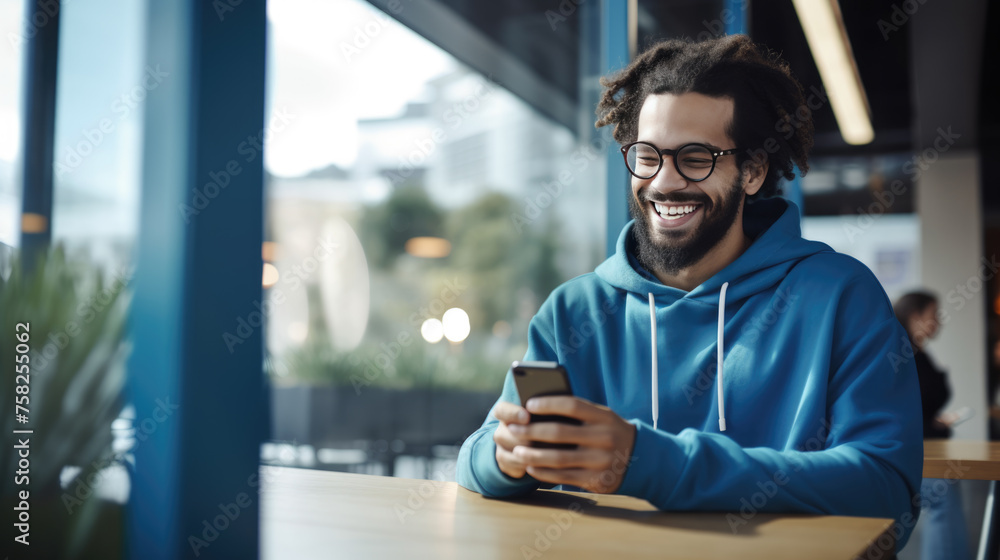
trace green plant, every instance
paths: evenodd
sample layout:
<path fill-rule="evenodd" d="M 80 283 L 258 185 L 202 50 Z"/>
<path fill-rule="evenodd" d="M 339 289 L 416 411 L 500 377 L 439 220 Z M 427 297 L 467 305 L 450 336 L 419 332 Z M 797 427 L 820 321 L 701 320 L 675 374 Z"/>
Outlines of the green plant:
<path fill-rule="evenodd" d="M 502 388 L 504 375 L 510 360 L 485 358 L 475 351 L 453 354 L 445 341 L 431 347 L 415 334 L 408 339 L 408 343 L 401 345 L 390 344 L 383 346 L 368 342 L 348 352 L 337 352 L 325 339 L 317 338 L 279 359 L 271 357 L 269 371 L 278 382 L 289 382 L 313 385 L 338 385 L 357 388 L 376 387 L 399 389 L 428 388 L 479 391 L 498 391 Z"/>
<path fill-rule="evenodd" d="M 79 557 L 92 547 L 92 533 L 99 520 L 108 518 L 100 512 L 103 505 L 88 492 L 83 499 L 62 491 L 59 479 L 65 465 L 82 468 L 66 488 L 73 488 L 78 480 L 94 480 L 101 468 L 113 463 L 111 422 L 122 412 L 125 375 L 127 294 L 125 277 L 109 283 L 93 267 L 67 261 L 64 250 L 58 247 L 39 257 L 33 269 L 27 271 L 21 258 L 16 255 L 9 278 L 0 280 L 0 374 L 4 384 L 0 413 L 7 435 L 14 430 L 31 430 L 30 439 L 30 482 L 26 485 L 16 484 L 19 456 L 11 444 L 0 449 L 0 466 L 3 472 L 2 492 L 5 500 L 13 500 L 23 489 L 30 492 L 33 540 L 48 546 L 61 557 Z M 20 343 L 28 345 L 28 375 L 18 379 L 14 366 L 23 354 L 17 350 Z M 23 409 L 17 409 L 14 395 L 29 397 L 22 400 Z M 19 340 L 15 334 L 26 332 L 30 335 Z"/>

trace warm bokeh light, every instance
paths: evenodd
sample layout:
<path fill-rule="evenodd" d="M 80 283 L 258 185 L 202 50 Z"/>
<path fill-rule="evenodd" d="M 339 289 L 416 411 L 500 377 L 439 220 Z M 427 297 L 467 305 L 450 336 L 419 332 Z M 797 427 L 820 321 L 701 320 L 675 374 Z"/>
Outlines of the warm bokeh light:
<path fill-rule="evenodd" d="M 262 259 L 267 262 L 273 262 L 276 260 L 278 248 L 278 243 L 270 241 L 266 241 L 262 243 Z"/>
<path fill-rule="evenodd" d="M 463 310 L 459 308 L 451 308 L 445 312 L 442 319 L 444 336 L 451 342 L 461 342 L 465 340 L 471 331 L 471 328 L 468 314 Z"/>
<path fill-rule="evenodd" d="M 451 250 L 451 243 L 443 238 L 433 237 L 415 237 L 408 240 L 405 244 L 405 251 L 412 256 L 423 258 L 442 258 L 448 256 Z"/>
<path fill-rule="evenodd" d="M 24 213 L 22 216 L 22 233 L 42 233 L 48 230 L 48 221 L 46 217 L 40 214 L 32 213 Z"/>
<path fill-rule="evenodd" d="M 272 264 L 266 261 L 263 265 L 262 284 L 264 288 L 269 288 L 275 285 L 279 279 L 279 273 L 277 268 Z"/>
<path fill-rule="evenodd" d="M 438 342 L 443 338 L 444 334 L 443 325 L 441 321 L 435 318 L 429 318 L 422 323 L 420 331 L 423 338 L 428 342 L 433 344 Z"/>

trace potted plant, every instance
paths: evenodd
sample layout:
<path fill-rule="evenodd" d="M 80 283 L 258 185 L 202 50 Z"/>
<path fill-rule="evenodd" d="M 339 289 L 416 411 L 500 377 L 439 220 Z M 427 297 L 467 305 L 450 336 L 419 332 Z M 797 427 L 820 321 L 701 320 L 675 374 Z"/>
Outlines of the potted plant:
<path fill-rule="evenodd" d="M 100 485 L 104 470 L 119 460 L 112 450 L 112 423 L 122 411 L 127 345 L 126 338 L 127 276 L 106 281 L 97 269 L 82 263 L 68 262 L 64 250 L 57 247 L 40 256 L 29 271 L 20 255 L 14 256 L 9 278 L 0 277 L 0 375 L 3 385 L 0 413 L 8 441 L 0 450 L 0 464 L 5 516 L 5 538 L 14 551 L 26 541 L 23 554 L 41 558 L 117 558 L 122 556 L 123 505 L 98 498 L 94 489 Z"/>

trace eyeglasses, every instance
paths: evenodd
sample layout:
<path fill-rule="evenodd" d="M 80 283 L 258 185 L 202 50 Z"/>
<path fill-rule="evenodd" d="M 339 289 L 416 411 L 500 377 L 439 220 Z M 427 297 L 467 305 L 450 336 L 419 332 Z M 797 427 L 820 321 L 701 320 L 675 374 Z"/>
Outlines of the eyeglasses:
<path fill-rule="evenodd" d="M 675 150 L 669 149 L 660 149 L 648 142 L 640 141 L 625 145 L 621 149 L 627 168 L 632 175 L 639 179 L 649 179 L 655 176 L 660 170 L 663 164 L 662 156 L 667 155 L 672 156 L 674 167 L 682 177 L 693 182 L 700 182 L 706 180 L 714 170 L 717 158 L 721 156 L 735 154 L 738 148 L 714 152 L 709 146 L 698 143 L 691 143 L 683 145 Z"/>

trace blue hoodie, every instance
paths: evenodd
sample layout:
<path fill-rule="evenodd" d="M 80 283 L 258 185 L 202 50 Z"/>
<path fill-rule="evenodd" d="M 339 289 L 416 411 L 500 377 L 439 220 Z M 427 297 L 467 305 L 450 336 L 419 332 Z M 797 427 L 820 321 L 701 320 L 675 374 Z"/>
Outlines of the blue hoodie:
<path fill-rule="evenodd" d="M 690 292 L 663 285 L 636 262 L 631 221 L 619 236 L 616 253 L 592 272 L 566 282 L 551 293 L 529 325 L 527 360 L 557 361 L 566 367 L 574 395 L 607 406 L 637 427 L 634 449 L 618 493 L 643 498 L 662 510 L 724 510 L 735 534 L 757 511 L 809 513 L 894 518 L 898 551 L 907 541 L 918 516 L 923 454 L 920 397 L 912 350 L 880 284 L 863 264 L 820 243 L 801 239 L 798 208 L 783 199 L 768 199 L 745 205 L 744 230 L 755 241 L 740 257 Z M 490 413 L 483 425 L 462 446 L 457 465 L 458 484 L 489 497 L 516 497 L 535 490 L 541 483 L 527 475 L 517 480 L 498 470 L 492 436 L 499 422 Z M 499 400 L 520 404 L 510 371 Z"/>

